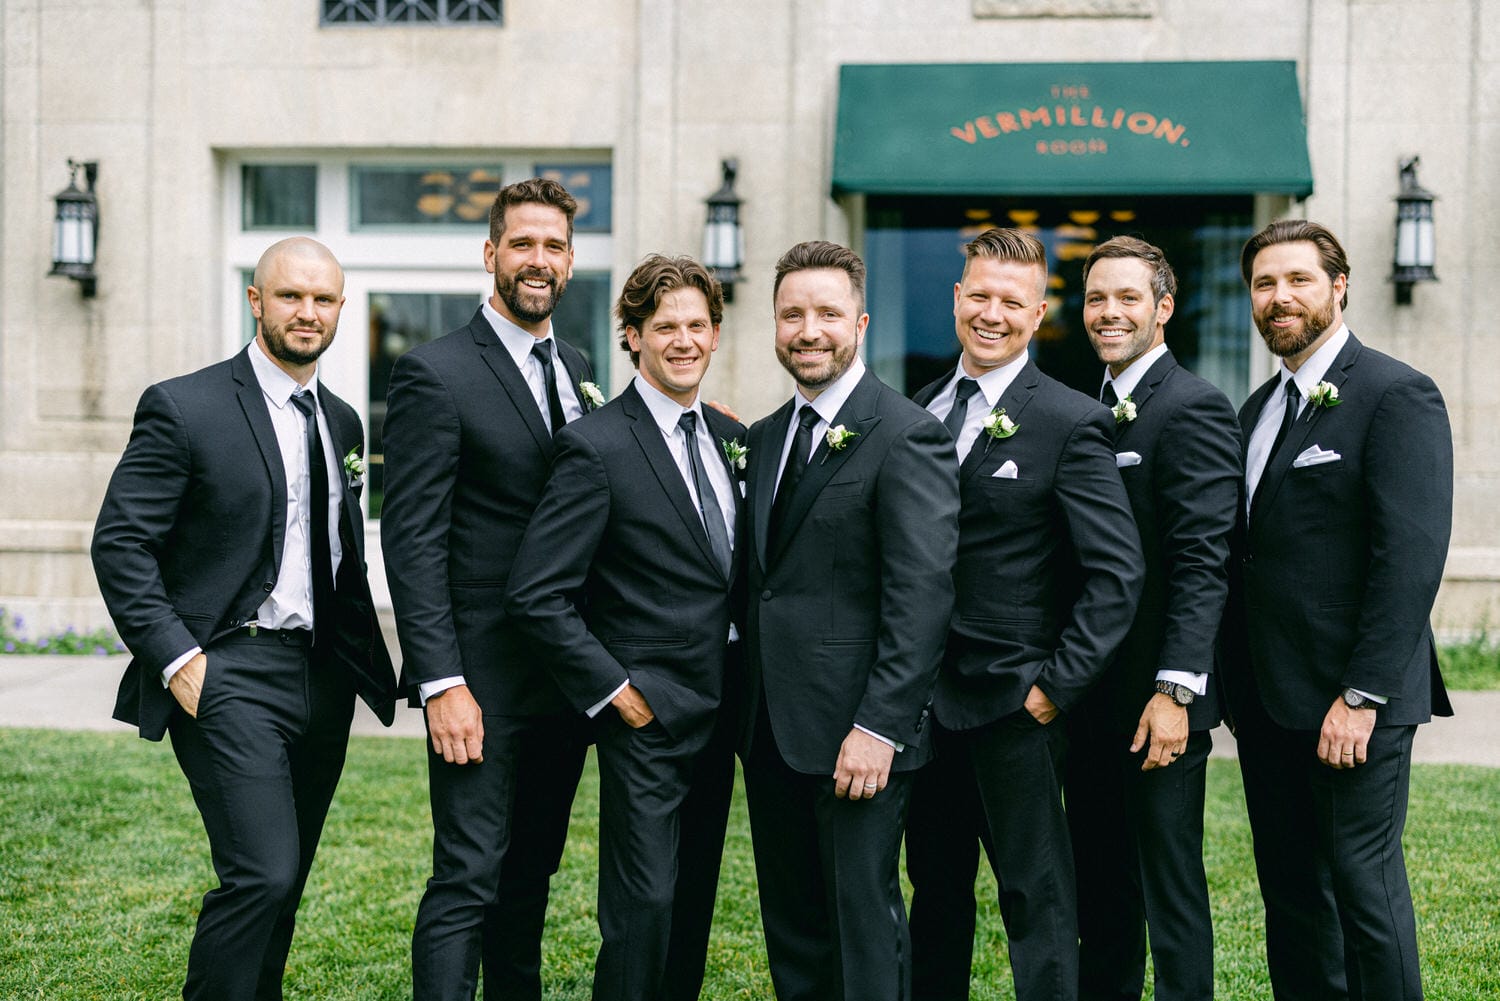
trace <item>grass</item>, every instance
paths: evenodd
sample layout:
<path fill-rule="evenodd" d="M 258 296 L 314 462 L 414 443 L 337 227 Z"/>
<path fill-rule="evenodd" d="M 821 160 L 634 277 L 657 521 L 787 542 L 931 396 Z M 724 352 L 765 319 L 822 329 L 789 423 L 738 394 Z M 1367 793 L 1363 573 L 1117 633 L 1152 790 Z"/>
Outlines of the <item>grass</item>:
<path fill-rule="evenodd" d="M 213 882 L 201 826 L 169 750 L 129 735 L 0 730 L 0 998 L 159 1000 L 177 995 L 200 896 Z M 356 738 L 302 907 L 286 980 L 288 999 L 409 999 L 410 927 L 429 864 L 430 831 L 421 745 L 413 739 Z M 1500 782 L 1494 769 L 1432 765 L 1415 767 L 1406 845 L 1417 908 L 1428 997 L 1463 1000 L 1500 995 Z M 1261 918 L 1238 774 L 1233 762 L 1211 761 L 1207 859 L 1215 911 L 1218 996 L 1243 1001 L 1271 998 L 1264 971 Z M 587 999 L 597 939 L 593 915 L 597 797 L 592 766 L 578 797 L 565 868 L 554 884 L 545 955 L 548 999 Z M 770 998 L 742 798 L 732 817 L 704 998 Z M 1003 933 L 986 872 L 972 997 L 981 1001 L 1012 998 Z"/>
<path fill-rule="evenodd" d="M 1500 647 L 1484 628 L 1465 642 L 1440 646 L 1438 652 L 1441 672 L 1446 686 L 1450 691 L 1491 690 L 1500 689 Z"/>

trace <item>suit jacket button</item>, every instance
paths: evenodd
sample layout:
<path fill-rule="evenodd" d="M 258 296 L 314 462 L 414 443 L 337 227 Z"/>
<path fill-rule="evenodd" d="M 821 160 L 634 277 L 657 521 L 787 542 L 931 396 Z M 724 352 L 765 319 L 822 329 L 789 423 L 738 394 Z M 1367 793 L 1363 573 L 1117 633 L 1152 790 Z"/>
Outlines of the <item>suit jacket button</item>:
<path fill-rule="evenodd" d="M 241 620 L 236 618 L 230 620 L 229 625 L 233 628 L 238 628 L 241 624 Z"/>
<path fill-rule="evenodd" d="M 773 595 L 772 591 L 769 589 L 767 589 L 762 591 L 761 598 L 764 602 L 772 599 Z"/>
<path fill-rule="evenodd" d="M 263 590 L 268 593 L 274 590 L 274 582 L 268 581 L 263 583 Z"/>

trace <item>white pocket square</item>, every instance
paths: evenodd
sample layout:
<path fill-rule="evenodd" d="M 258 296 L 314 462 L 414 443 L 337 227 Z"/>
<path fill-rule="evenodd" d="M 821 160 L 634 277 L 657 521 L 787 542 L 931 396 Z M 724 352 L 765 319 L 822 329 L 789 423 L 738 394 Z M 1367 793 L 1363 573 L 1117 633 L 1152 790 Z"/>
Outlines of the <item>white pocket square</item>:
<path fill-rule="evenodd" d="M 1016 479 L 1018 476 L 1018 468 L 1014 460 L 1006 460 L 995 472 L 991 474 L 992 478 Z"/>
<path fill-rule="evenodd" d="M 1124 467 L 1138 465 L 1142 463 L 1142 457 L 1139 453 L 1132 451 L 1129 451 L 1115 454 L 1117 467 Z"/>
<path fill-rule="evenodd" d="M 1329 450 L 1325 451 L 1315 443 L 1299 455 L 1292 464 L 1292 468 L 1301 468 L 1339 461 L 1342 457 L 1340 453 Z"/>

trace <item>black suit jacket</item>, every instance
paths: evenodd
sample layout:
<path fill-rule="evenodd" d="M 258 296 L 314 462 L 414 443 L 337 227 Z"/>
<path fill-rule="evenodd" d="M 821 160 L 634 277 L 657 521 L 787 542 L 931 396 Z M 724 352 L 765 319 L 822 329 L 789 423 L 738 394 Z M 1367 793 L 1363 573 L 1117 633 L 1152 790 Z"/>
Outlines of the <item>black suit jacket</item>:
<path fill-rule="evenodd" d="M 628 679 L 639 689 L 665 730 L 675 738 L 711 722 L 723 691 L 724 652 L 731 622 L 730 592 L 735 571 L 726 574 L 713 554 L 698 508 L 651 412 L 632 383 L 614 402 L 563 429 L 556 438 L 558 452 L 548 484 L 511 569 L 507 609 L 514 623 L 536 641 L 569 703 L 580 713 L 598 703 Z M 745 439 L 745 427 L 704 406 L 702 415 L 715 442 Z M 734 487 L 735 520 L 740 513 L 739 480 L 719 446 L 703 459 L 722 463 Z"/>
<path fill-rule="evenodd" d="M 523 715 L 563 711 L 567 705 L 541 660 L 505 614 L 503 603 L 512 562 L 547 480 L 555 448 L 534 396 L 481 309 L 468 325 L 402 355 L 392 371 L 384 436 L 386 483 L 381 522 L 381 536 L 403 658 L 402 681 L 415 703 L 418 684 L 461 674 L 484 712 Z M 572 384 L 593 379 L 583 356 L 560 338 L 554 341 Z"/>
<path fill-rule="evenodd" d="M 753 724 L 761 692 L 779 751 L 790 767 L 806 774 L 832 775 L 840 747 L 854 723 L 906 746 L 891 766 L 898 772 L 917 768 L 931 755 L 921 732 L 953 598 L 952 568 L 957 538 L 957 464 L 952 441 L 941 423 L 866 372 L 834 420 L 855 434 L 840 451 L 820 440 L 798 484 L 774 548 L 768 548 L 767 532 L 781 454 L 793 414 L 792 400 L 750 428 L 748 439 L 750 518 L 746 552 L 748 570 L 747 651 L 750 672 L 746 722 Z"/>
<path fill-rule="evenodd" d="M 1020 709 L 1034 683 L 1064 712 L 1074 707 L 1105 669 L 1132 622 L 1142 576 L 1139 540 L 1111 447 L 1113 417 L 1104 406 L 1046 376 L 1029 360 L 997 402 L 1018 428 L 1012 436 L 997 440 L 982 430 L 959 471 L 962 501 L 957 561 L 954 570 L 956 598 L 944 661 L 935 692 L 934 710 L 941 724 L 951 729 L 974 729 Z M 952 374 L 923 388 L 914 399 L 925 406 L 940 390 Z M 1008 460 L 1016 464 L 1016 478 L 994 476 Z"/>
<path fill-rule="evenodd" d="M 1114 446 L 1122 478 L 1141 541 L 1145 574 L 1135 619 L 1113 663 L 1088 701 L 1116 731 L 1133 732 L 1153 691 L 1159 669 L 1209 674 L 1207 691 L 1187 708 L 1191 730 L 1211 729 L 1220 721 L 1219 692 L 1213 675 L 1216 642 L 1228 592 L 1228 559 L 1243 474 L 1239 426 L 1232 406 L 1220 390 L 1180 366 L 1169 351 L 1152 364 L 1130 395 L 1138 413 L 1134 421 L 1116 423 Z"/>
<path fill-rule="evenodd" d="M 160 740 L 176 702 L 160 680 L 160 671 L 189 648 L 203 647 L 252 619 L 279 577 L 285 526 L 287 488 L 282 457 L 263 394 L 247 354 L 253 344 L 227 361 L 148 387 L 137 406 L 130 440 L 112 477 L 95 528 L 91 552 L 100 589 L 120 636 L 133 655 L 119 688 L 114 718 L 139 726 L 142 738 Z M 361 696 L 387 726 L 394 717 L 394 672 L 378 625 L 365 574 L 364 537 L 358 490 L 341 469 L 343 491 L 339 529 L 343 556 L 336 579 L 336 616 L 331 643 L 319 646 L 352 674 Z M 364 447 L 363 431 L 357 413 L 324 385 L 317 390 L 332 438 L 335 460 Z"/>
<path fill-rule="evenodd" d="M 1340 391 L 1337 407 L 1306 404 L 1279 453 L 1262 474 L 1263 483 L 1248 519 L 1240 502 L 1232 623 L 1226 627 L 1224 649 L 1230 710 L 1256 694 L 1274 723 L 1289 729 L 1318 729 L 1332 704 L 1346 686 L 1390 698 L 1377 712 L 1377 725 L 1415 725 L 1452 712 L 1439 670 L 1429 618 L 1445 564 L 1451 527 L 1453 460 L 1451 433 L 1443 398 L 1432 380 L 1403 363 L 1362 345 L 1352 334 L 1324 377 Z M 1238 414 L 1246 443 L 1278 379 L 1274 377 L 1252 395 Z M 1293 469 L 1295 460 L 1312 445 L 1340 454 L 1336 461 Z"/>

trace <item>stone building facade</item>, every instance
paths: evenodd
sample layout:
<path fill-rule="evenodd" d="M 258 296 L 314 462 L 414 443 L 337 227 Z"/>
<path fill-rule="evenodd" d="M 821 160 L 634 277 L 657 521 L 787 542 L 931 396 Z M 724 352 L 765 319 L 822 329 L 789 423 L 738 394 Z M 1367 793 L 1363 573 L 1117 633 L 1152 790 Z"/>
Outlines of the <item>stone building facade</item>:
<path fill-rule="evenodd" d="M 565 4 L 518 0 L 0 0 L 0 602 L 42 628 L 104 621 L 86 551 L 98 503 L 145 385 L 228 356 L 249 337 L 242 288 L 260 250 L 286 233 L 310 233 L 330 245 L 349 271 L 349 302 L 324 378 L 379 430 L 385 373 L 394 354 L 469 314 L 487 287 L 474 208 L 496 184 L 548 170 L 585 195 L 566 332 L 595 353 L 616 392 L 632 370 L 612 344 L 607 312 L 619 281 L 646 252 L 697 253 L 723 158 L 735 158 L 746 256 L 707 389 L 751 419 L 770 411 L 791 390 L 771 351 L 771 265 L 792 242 L 817 237 L 850 242 L 871 260 L 871 363 L 899 383 L 943 362 L 946 307 L 963 233 L 991 222 L 1035 222 L 1058 257 L 1057 307 L 1038 361 L 1083 371 L 1067 270 L 1090 243 L 1116 230 L 1166 235 L 1185 277 L 1202 286 L 1183 328 L 1196 358 L 1237 400 L 1272 371 L 1227 256 L 1252 229 L 1280 215 L 1308 215 L 1342 237 L 1353 264 L 1348 321 L 1362 339 L 1431 373 L 1448 399 L 1456 442 L 1455 533 L 1435 623 L 1450 634 L 1500 621 L 1500 381 L 1489 376 L 1487 347 L 1500 339 L 1482 306 L 1500 257 L 1500 171 L 1500 0 L 757 0 L 579 0 Z M 97 296 L 83 299 L 77 284 L 49 276 L 54 195 L 68 183 L 68 158 L 98 162 Z M 1395 306 L 1390 275 L 1399 161 L 1414 154 L 1436 202 L 1437 283 L 1417 286 L 1411 305 Z M 1305 183 L 1234 181 L 1215 191 L 1167 163 L 1167 146 L 1237 129 L 1252 142 L 1239 167 L 1305 154 Z M 1162 86 L 1164 63 L 1287 66 L 1297 92 L 1268 118 L 1293 128 L 1294 140 L 1258 139 L 1257 94 L 1184 72 L 1161 103 L 1130 103 L 1128 88 Z M 933 98 L 920 149 L 910 148 L 911 114 L 861 81 L 933 64 L 1022 89 L 1016 98 L 966 93 L 958 76 Z M 940 191 L 930 181 L 992 138 L 993 159 Z M 907 186 L 857 179 L 884 151 L 907 162 Z M 1158 168 L 1128 164 L 1132 130 L 1155 140 Z M 1050 64 L 1056 80 L 1036 83 L 1030 64 Z"/>

